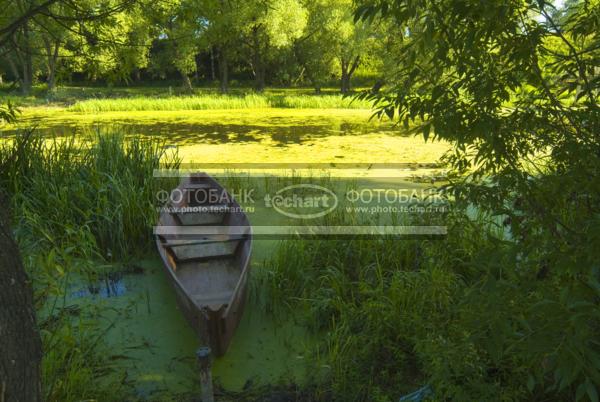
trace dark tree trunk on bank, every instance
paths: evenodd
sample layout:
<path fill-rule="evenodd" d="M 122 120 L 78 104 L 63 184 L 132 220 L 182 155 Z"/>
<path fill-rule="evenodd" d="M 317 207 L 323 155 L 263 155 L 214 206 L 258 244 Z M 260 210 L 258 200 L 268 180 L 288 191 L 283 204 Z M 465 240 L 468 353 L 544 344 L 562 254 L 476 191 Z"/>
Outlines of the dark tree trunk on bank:
<path fill-rule="evenodd" d="M 341 59 L 341 92 L 345 94 L 349 92 L 351 87 L 350 82 L 351 84 L 351 78 L 353 74 L 358 66 L 360 62 L 360 56 L 356 56 L 353 60 L 348 60 L 344 58 Z"/>
<path fill-rule="evenodd" d="M 16 83 L 19 85 L 21 85 L 21 81 L 19 72 L 13 60 L 9 55 L 7 58 L 10 69 L 11 67 L 11 72 L 14 78 L 15 83 Z"/>
<path fill-rule="evenodd" d="M 47 83 L 47 87 L 48 91 L 54 91 L 56 83 L 56 70 L 60 45 L 61 44 L 57 41 L 53 44 L 46 38 L 45 42 L 47 54 L 48 72 Z"/>
<path fill-rule="evenodd" d="M 211 76 L 211 80 L 213 83 L 216 79 L 215 69 L 214 52 L 214 48 L 212 45 L 210 48 L 210 58 Z"/>
<path fill-rule="evenodd" d="M 265 68 L 261 61 L 259 59 L 255 65 L 255 90 L 259 92 L 263 91 L 266 85 L 265 82 Z"/>
<path fill-rule="evenodd" d="M 22 66 L 23 70 L 22 85 L 22 91 L 25 96 L 31 93 L 33 82 L 33 62 L 30 44 L 29 29 L 26 24 L 23 28 L 24 47 L 23 62 Z"/>
<path fill-rule="evenodd" d="M 41 342 L 36 323 L 31 285 L 23 268 L 19 251 L 9 228 L 9 219 L 5 209 L 8 204 L 0 193 L 0 204 L 2 208 L 0 212 L 0 402 L 36 402 L 41 401 L 41 374 L 40 369 L 42 353 Z"/>
<path fill-rule="evenodd" d="M 191 81 L 189 77 L 186 73 L 182 72 L 181 71 L 183 85 L 183 89 L 188 92 L 193 92 L 193 89 Z"/>
<path fill-rule="evenodd" d="M 372 87 L 371 89 L 371 93 L 375 94 L 378 93 L 385 83 L 385 80 L 383 79 L 378 79 Z"/>
<path fill-rule="evenodd" d="M 218 51 L 218 65 L 219 69 L 220 91 L 223 93 L 227 93 L 229 88 L 228 67 L 228 60 L 227 55 L 224 49 L 220 48 Z"/>
<path fill-rule="evenodd" d="M 259 28 L 255 27 L 253 30 L 252 41 L 253 50 L 252 55 L 252 65 L 254 73 L 255 79 L 255 90 L 259 92 L 263 91 L 265 87 L 265 67 L 261 55 L 260 43 L 259 34 Z"/>
<path fill-rule="evenodd" d="M 7 56 L 8 63 L 11 69 L 16 81 L 19 85 L 21 92 L 25 95 L 29 94 L 31 90 L 33 69 L 32 66 L 32 58 L 29 51 L 28 34 L 27 28 L 26 27 L 22 29 L 23 33 L 22 38 L 25 38 L 21 41 L 20 41 L 16 32 L 11 37 L 12 49 L 12 53 Z"/>
<path fill-rule="evenodd" d="M 344 69 L 342 69 L 341 82 L 341 92 L 344 94 L 348 93 L 350 89 L 350 77 Z"/>

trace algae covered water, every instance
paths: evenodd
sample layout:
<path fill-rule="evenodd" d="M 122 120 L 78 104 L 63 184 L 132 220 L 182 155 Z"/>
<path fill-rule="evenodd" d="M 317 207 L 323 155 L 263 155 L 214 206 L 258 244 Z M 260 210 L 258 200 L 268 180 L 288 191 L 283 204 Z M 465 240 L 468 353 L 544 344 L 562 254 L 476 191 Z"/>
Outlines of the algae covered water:
<path fill-rule="evenodd" d="M 112 274 L 95 282 L 76 281 L 70 285 L 71 290 L 66 300 L 67 305 L 93 315 L 104 330 L 102 342 L 110 353 L 115 365 L 115 372 L 125 373 L 124 381 L 134 388 L 140 397 L 153 399 L 162 394 L 192 394 L 198 390 L 198 372 L 195 359 L 195 351 L 200 346 L 197 338 L 177 307 L 174 293 L 157 257 L 139 263 L 139 273 Z M 251 288 L 249 300 L 245 313 L 227 354 L 213 361 L 213 376 L 216 385 L 227 390 L 238 391 L 253 385 L 273 383 L 281 380 L 296 382 L 302 380 L 305 343 L 310 339 L 305 331 L 294 324 L 293 320 L 285 321 L 275 320 L 264 312 Z"/>
<path fill-rule="evenodd" d="M 436 162 L 449 147 L 448 143 L 436 141 L 426 143 L 421 136 L 413 136 L 390 122 L 370 119 L 372 114 L 370 110 L 328 109 L 251 109 L 229 110 L 155 111 L 111 112 L 87 114 L 48 109 L 28 109 L 23 113 L 18 125 L 4 128 L 3 135 L 10 136 L 19 128 L 36 127 L 37 132 L 50 136 L 83 135 L 94 133 L 103 134 L 117 132 L 130 136 L 163 139 L 168 145 L 177 146 L 183 162 L 224 163 L 278 162 L 325 163 L 354 162 L 373 163 L 421 163 Z"/>

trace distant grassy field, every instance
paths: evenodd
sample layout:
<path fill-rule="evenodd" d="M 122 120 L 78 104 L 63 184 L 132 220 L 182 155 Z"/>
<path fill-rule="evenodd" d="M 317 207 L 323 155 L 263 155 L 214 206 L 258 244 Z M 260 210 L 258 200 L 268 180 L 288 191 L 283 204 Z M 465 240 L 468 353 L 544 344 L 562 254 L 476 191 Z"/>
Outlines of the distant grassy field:
<path fill-rule="evenodd" d="M 50 107 L 67 108 L 72 112 L 91 113 L 113 111 L 182 110 L 269 108 L 314 108 L 329 109 L 334 108 L 369 109 L 371 104 L 353 100 L 352 96 L 344 98 L 336 88 L 323 89 L 321 94 L 316 94 L 312 88 L 270 88 L 259 94 L 254 92 L 249 88 L 234 88 L 226 95 L 221 94 L 214 88 L 196 88 L 192 93 L 184 92 L 177 88 L 160 86 L 126 87 L 81 87 L 73 86 L 59 87 L 54 93 L 49 93 L 42 87 L 35 87 L 31 96 L 20 96 L 18 91 L 5 86 L 0 88 L 0 102 L 10 102 L 21 108 L 38 107 Z"/>

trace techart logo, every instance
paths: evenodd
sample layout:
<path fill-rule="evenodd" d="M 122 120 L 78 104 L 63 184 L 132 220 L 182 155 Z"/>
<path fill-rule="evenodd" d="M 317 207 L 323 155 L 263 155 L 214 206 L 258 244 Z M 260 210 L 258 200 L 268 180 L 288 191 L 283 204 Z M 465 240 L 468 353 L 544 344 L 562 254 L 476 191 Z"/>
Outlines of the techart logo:
<path fill-rule="evenodd" d="M 282 215 L 292 218 L 301 219 L 312 219 L 321 217 L 326 215 L 333 211 L 338 205 L 338 199 L 335 193 L 324 187 L 312 184 L 298 184 L 285 187 L 276 192 L 273 196 L 267 194 L 264 199 L 266 207 L 273 208 Z"/>

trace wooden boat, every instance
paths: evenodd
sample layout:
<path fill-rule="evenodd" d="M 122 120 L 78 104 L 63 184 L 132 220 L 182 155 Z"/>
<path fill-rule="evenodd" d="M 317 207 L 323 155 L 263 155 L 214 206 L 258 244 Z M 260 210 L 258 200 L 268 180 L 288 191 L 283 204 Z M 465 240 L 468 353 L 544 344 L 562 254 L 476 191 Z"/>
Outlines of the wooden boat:
<path fill-rule="evenodd" d="M 166 272 L 176 291 L 178 305 L 204 345 L 209 345 L 216 356 L 222 356 L 226 351 L 242 316 L 246 300 L 252 241 L 251 227 L 247 217 L 238 204 L 219 183 L 206 174 L 195 174 L 183 179 L 180 184 L 171 194 L 171 203 L 160 215 L 159 223 L 155 230 L 156 242 Z"/>

